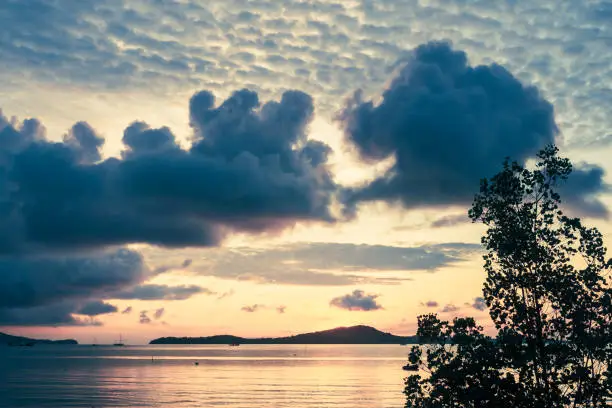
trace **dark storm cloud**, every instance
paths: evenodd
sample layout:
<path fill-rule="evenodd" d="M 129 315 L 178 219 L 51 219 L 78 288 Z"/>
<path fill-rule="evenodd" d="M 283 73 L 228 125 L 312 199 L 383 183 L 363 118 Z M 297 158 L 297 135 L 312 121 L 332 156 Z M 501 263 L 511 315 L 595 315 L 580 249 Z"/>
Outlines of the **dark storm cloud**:
<path fill-rule="evenodd" d="M 171 247 L 217 245 L 227 231 L 263 232 L 277 230 L 306 220 L 333 221 L 329 208 L 335 187 L 326 164 L 330 149 L 327 145 L 307 139 L 306 130 L 313 116 L 313 101 L 307 94 L 295 91 L 284 92 L 280 100 L 261 104 L 256 93 L 242 89 L 216 107 L 211 92 L 198 92 L 190 101 L 191 122 L 196 135 L 189 149 L 180 148 L 169 128 L 153 129 L 144 123 L 135 122 L 125 130 L 123 140 L 125 147 L 121 159 L 113 158 L 99 161 L 99 149 L 103 142 L 87 124 L 81 122 L 74 126 L 62 144 L 45 141 L 42 125 L 33 119 L 11 124 L 4 117 L 0 122 L 0 197 L 4 198 L 0 211 L 0 253 L 30 252 L 44 250 L 67 250 L 133 243 L 147 243 Z"/>
<path fill-rule="evenodd" d="M 330 305 L 333 306 L 351 311 L 372 311 L 384 308 L 375 300 L 380 296 L 375 294 L 365 294 L 365 292 L 361 290 L 355 290 L 350 294 L 334 298 L 330 301 Z"/>
<path fill-rule="evenodd" d="M 448 43 L 431 42 L 416 48 L 383 94 L 379 103 L 364 99 L 358 91 L 338 116 L 348 141 L 355 146 L 362 159 L 372 163 L 392 156 L 396 161 L 387 172 L 373 181 L 359 187 L 345 190 L 342 197 L 348 206 L 347 213 L 353 213 L 360 202 L 380 200 L 400 203 L 407 208 L 461 204 L 469 204 L 478 189 L 479 180 L 497 173 L 505 156 L 524 163 L 546 145 L 555 142 L 558 131 L 554 118 L 553 107 L 534 86 L 525 86 L 505 68 L 497 64 L 471 66 L 464 52 L 454 50 Z M 603 190 L 602 170 L 598 168 L 586 169 L 577 169 L 571 178 L 586 182 L 567 185 L 568 195 L 578 198 L 567 202 L 576 205 L 589 215 L 600 216 L 608 212 L 593 195 Z"/>
<path fill-rule="evenodd" d="M 6 308 L 0 307 L 0 326 L 98 326 L 102 324 L 93 318 L 82 319 L 72 316 L 79 311 L 79 304 L 71 301 L 67 301 L 26 308 Z"/>
<path fill-rule="evenodd" d="M 63 256 L 51 257 L 41 256 L 19 257 L 0 257 L 0 308 L 20 308 L 40 306 L 64 300 L 103 297 L 125 286 L 139 282 L 148 275 L 139 253 L 122 249 L 114 252 L 67 257 Z"/>
<path fill-rule="evenodd" d="M 114 306 L 104 303 L 100 299 L 108 298 L 109 294 L 128 286 L 136 284 L 147 278 L 149 273 L 138 253 L 123 249 L 112 252 L 66 256 L 61 255 L 0 256 L 0 325 L 97 325 L 101 323 L 90 319 L 86 320 L 75 318 L 72 314 L 82 314 L 90 316 L 118 311 Z"/>
<path fill-rule="evenodd" d="M 327 166 L 329 146 L 307 139 L 306 130 L 312 119 L 314 107 L 309 95 L 295 91 L 285 92 L 279 101 L 260 103 L 257 93 L 245 90 L 236 92 L 217 106 L 210 92 L 198 92 L 190 101 L 190 115 L 194 133 L 191 146 L 182 149 L 168 127 L 152 128 L 145 123 L 133 122 L 123 133 L 124 150 L 119 158 L 102 159 L 99 153 L 105 141 L 85 122 L 76 123 L 59 143 L 48 141 L 44 126 L 36 119 L 10 120 L 0 113 L 0 276 L 0 306 L 6 321 L 15 322 L 21 316 L 26 324 L 35 320 L 29 309 L 66 301 L 44 320 L 46 324 L 78 324 L 74 317 L 92 299 L 182 300 L 199 293 L 214 294 L 207 289 L 195 286 L 142 285 L 145 278 L 167 270 L 146 271 L 139 254 L 125 250 L 103 254 L 99 250 L 129 243 L 145 243 L 170 247 L 218 245 L 226 233 L 276 231 L 302 221 L 334 221 L 328 210 L 335 187 Z"/>
<path fill-rule="evenodd" d="M 212 295 L 216 293 L 209 290 L 209 289 L 194 285 L 185 285 L 173 286 L 154 284 L 144 284 L 115 293 L 109 295 L 109 298 L 127 300 L 133 299 L 144 300 L 185 300 L 195 295 L 200 294 Z"/>
<path fill-rule="evenodd" d="M 98 315 L 115 313 L 118 311 L 117 307 L 111 304 L 100 301 L 90 301 L 81 307 L 77 312 L 77 314 L 85 315 L 90 316 L 98 316 Z"/>

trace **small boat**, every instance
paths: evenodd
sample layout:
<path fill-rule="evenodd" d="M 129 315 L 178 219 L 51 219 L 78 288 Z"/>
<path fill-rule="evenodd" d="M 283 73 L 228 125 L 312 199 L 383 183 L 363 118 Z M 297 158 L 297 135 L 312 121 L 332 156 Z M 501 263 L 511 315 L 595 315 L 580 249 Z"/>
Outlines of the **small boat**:
<path fill-rule="evenodd" d="M 232 347 L 237 347 L 241 345 L 238 343 L 230 343 L 229 346 Z"/>
<path fill-rule="evenodd" d="M 407 364 L 403 366 L 402 369 L 406 371 L 418 371 L 419 369 L 418 364 Z"/>
<path fill-rule="evenodd" d="M 120 347 L 125 346 L 125 343 L 124 345 L 122 337 L 120 334 L 119 339 L 115 344 L 114 342 L 113 346 Z"/>

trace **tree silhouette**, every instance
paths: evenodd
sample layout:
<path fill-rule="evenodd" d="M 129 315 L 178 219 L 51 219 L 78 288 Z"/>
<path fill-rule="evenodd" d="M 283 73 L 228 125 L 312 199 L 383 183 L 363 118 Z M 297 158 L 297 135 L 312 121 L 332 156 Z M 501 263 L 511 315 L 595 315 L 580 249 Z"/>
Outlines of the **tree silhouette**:
<path fill-rule="evenodd" d="M 586 228 L 579 219 L 566 216 L 560 209 L 559 185 L 568 178 L 572 170 L 570 160 L 559 157 L 557 147 L 549 146 L 539 153 L 535 169 L 530 170 L 515 162 L 505 161 L 501 172 L 489 180 L 482 180 L 480 191 L 468 214 L 474 222 L 481 222 L 488 228 L 481 241 L 485 250 L 484 267 L 487 273 L 483 293 L 492 320 L 498 333 L 496 338 L 487 337 L 472 318 L 457 318 L 452 322 L 440 321 L 436 315 L 419 316 L 417 333 L 423 345 L 411 348 L 409 361 L 419 372 L 405 379 L 406 407 L 512 407 L 516 408 L 595 407 L 609 406 L 612 396 L 612 294 L 610 274 L 612 260 L 607 259 L 602 234 L 595 228 Z"/>

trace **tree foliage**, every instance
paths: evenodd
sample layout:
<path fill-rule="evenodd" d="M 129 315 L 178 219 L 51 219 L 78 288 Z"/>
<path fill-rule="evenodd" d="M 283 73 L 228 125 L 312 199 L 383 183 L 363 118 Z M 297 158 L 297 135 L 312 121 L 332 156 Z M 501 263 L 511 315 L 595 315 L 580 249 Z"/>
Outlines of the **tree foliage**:
<path fill-rule="evenodd" d="M 405 379 L 406 407 L 513 407 L 517 408 L 594 407 L 609 406 L 612 396 L 612 324 L 612 294 L 610 274 L 612 260 L 607 258 L 602 235 L 597 229 L 585 227 L 579 219 L 566 216 L 560 208 L 559 186 L 570 176 L 572 168 L 569 160 L 558 156 L 557 147 L 550 146 L 539 152 L 536 167 L 531 170 L 515 162 L 505 161 L 502 171 L 489 180 L 484 180 L 469 212 L 470 218 L 475 222 L 482 222 L 487 229 L 481 241 L 485 250 L 484 265 L 487 275 L 483 290 L 484 298 L 498 335 L 494 338 L 487 337 L 472 318 L 457 318 L 452 322 L 440 321 L 436 315 L 419 316 L 418 333 L 424 345 L 412 347 L 409 362 L 420 367 L 419 372 Z"/>

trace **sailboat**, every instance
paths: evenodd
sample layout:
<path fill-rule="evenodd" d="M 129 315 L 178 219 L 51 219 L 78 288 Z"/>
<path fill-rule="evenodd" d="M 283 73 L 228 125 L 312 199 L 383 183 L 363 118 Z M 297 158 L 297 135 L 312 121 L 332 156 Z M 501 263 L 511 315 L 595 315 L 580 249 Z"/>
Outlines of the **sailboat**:
<path fill-rule="evenodd" d="M 123 344 L 123 339 L 121 335 L 119 336 L 119 340 L 113 344 L 113 346 L 122 347 L 120 346 L 125 346 L 124 342 Z"/>

